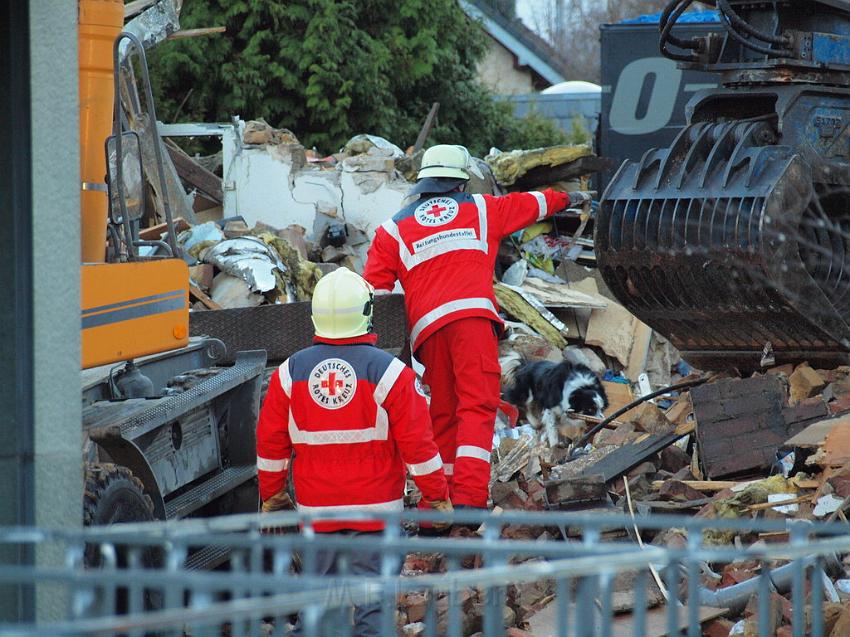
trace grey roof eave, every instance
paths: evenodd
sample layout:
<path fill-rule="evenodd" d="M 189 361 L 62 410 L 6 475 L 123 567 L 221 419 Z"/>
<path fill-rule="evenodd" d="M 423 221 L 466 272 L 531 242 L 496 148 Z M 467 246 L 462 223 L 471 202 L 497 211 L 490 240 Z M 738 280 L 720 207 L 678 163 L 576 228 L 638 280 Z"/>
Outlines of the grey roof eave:
<path fill-rule="evenodd" d="M 532 51 L 508 30 L 490 18 L 482 11 L 466 0 L 459 0 L 459 4 L 466 14 L 472 18 L 481 22 L 488 33 L 501 44 L 511 51 L 517 58 L 518 64 L 522 66 L 528 66 L 552 85 L 567 81 L 565 77 L 541 57 Z"/>

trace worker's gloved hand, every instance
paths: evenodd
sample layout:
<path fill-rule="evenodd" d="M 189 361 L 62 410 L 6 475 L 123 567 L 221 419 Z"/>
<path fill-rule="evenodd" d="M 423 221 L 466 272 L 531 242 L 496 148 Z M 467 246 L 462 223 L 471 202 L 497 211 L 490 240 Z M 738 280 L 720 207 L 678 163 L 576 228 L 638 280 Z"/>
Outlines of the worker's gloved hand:
<path fill-rule="evenodd" d="M 263 513 L 267 513 L 284 510 L 294 510 L 294 505 L 289 495 L 284 489 L 262 503 L 261 510 Z"/>
<path fill-rule="evenodd" d="M 592 201 L 593 196 L 595 193 L 591 191 L 573 191 L 567 193 L 570 201 L 569 204 L 570 207 L 577 207 L 582 205 L 583 203 Z"/>
<path fill-rule="evenodd" d="M 446 499 L 447 500 L 438 500 L 428 501 L 429 506 L 433 509 L 440 512 L 449 513 L 453 512 L 453 506 L 450 500 Z M 438 531 L 445 530 L 452 525 L 448 522 L 433 522 L 433 528 Z"/>

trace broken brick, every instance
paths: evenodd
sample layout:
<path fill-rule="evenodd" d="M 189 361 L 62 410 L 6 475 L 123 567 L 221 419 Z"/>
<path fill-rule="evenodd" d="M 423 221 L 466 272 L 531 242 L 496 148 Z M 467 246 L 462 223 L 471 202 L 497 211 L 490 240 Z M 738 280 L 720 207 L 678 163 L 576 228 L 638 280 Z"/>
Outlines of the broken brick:
<path fill-rule="evenodd" d="M 795 405 L 803 400 L 814 396 L 826 386 L 824 379 L 813 369 L 807 364 L 800 364 L 789 377 L 790 391 L 790 401 L 792 405 Z"/>
<path fill-rule="evenodd" d="M 639 428 L 648 433 L 659 434 L 664 434 L 670 432 L 674 427 L 663 411 L 654 404 L 649 402 L 645 402 L 635 411 L 631 421 Z"/>
<path fill-rule="evenodd" d="M 704 637 L 729 637 L 730 632 L 735 622 L 722 618 L 718 618 L 706 623 L 702 627 L 702 633 Z"/>
<path fill-rule="evenodd" d="M 680 502 L 688 502 L 702 499 L 703 495 L 698 491 L 689 486 L 683 482 L 675 480 L 666 480 L 659 491 L 659 496 L 664 500 Z"/>
<path fill-rule="evenodd" d="M 675 473 L 684 468 L 689 468 L 691 463 L 691 457 L 684 451 L 676 445 L 671 445 L 660 452 L 660 469 Z"/>

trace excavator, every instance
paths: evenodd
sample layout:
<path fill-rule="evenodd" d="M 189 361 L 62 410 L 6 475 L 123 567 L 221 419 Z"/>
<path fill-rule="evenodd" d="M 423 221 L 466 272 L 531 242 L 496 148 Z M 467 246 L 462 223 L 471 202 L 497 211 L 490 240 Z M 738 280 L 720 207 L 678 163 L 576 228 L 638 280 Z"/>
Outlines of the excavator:
<path fill-rule="evenodd" d="M 92 525 L 257 511 L 255 430 L 268 362 L 275 365 L 312 342 L 313 330 L 309 301 L 189 313 L 189 270 L 181 251 L 167 196 L 161 199 L 165 222 L 161 238 L 152 240 L 139 230 L 146 217 L 144 182 L 158 183 L 157 193 L 167 193 L 161 144 L 143 44 L 133 34 L 123 31 L 124 5 L 123 0 L 79 0 L 79 73 L 81 168 L 82 425 L 85 480 L 83 522 Z M 410 354 L 402 294 L 390 294 L 375 299 L 374 324 L 382 347 L 404 358 Z M 211 545 L 191 551 L 184 567 L 192 569 L 214 568 L 228 559 L 228 550 Z M 87 561 L 96 566 L 99 559 L 95 551 L 87 551 Z M 122 68 L 124 77 L 140 86 L 121 84 Z M 124 108 L 129 101 L 134 117 Z M 147 123 L 132 127 L 133 120 Z"/>
<path fill-rule="evenodd" d="M 123 0 L 79 0 L 79 77 L 81 160 L 81 245 L 83 453 L 85 469 L 84 522 L 92 525 L 257 509 L 254 433 L 267 352 L 260 350 L 236 352 L 230 365 L 223 364 L 224 345 L 216 338 L 189 338 L 189 271 L 181 253 L 168 203 L 164 201 L 165 229 L 161 240 L 140 240 L 139 232 L 144 213 L 142 146 L 154 149 L 158 179 L 165 192 L 160 140 L 156 136 L 156 117 L 143 46 L 132 34 L 122 33 L 124 10 Z M 119 70 L 121 57 L 132 60 L 153 126 L 148 141 L 130 128 L 120 95 Z M 196 567 L 210 566 L 217 556 L 200 551 L 194 558 Z"/>
<path fill-rule="evenodd" d="M 807 361 L 822 366 L 847 364 L 850 351 L 850 43 L 850 0 L 714 0 L 724 32 L 684 39 L 676 36 L 672 28 L 694 0 L 671 0 L 660 20 L 660 52 L 686 68 L 719 74 L 720 87 L 697 92 L 686 106 L 686 125 L 668 148 L 648 150 L 639 161 L 625 161 L 605 190 L 595 228 L 595 245 L 600 272 L 614 295 L 631 312 L 672 342 L 693 366 L 706 370 L 735 368 L 754 371 L 778 364 Z"/>

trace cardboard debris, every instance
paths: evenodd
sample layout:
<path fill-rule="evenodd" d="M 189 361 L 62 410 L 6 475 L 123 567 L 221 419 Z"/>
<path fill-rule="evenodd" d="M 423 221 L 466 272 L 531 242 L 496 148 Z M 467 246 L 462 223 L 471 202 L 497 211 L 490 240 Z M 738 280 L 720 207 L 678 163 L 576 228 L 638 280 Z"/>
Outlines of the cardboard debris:
<path fill-rule="evenodd" d="M 589 345 L 600 347 L 607 354 L 616 358 L 621 365 L 631 369 L 628 377 L 634 380 L 638 379 L 636 373 L 640 367 L 640 360 L 645 358 L 645 353 L 649 346 L 650 328 L 641 322 L 622 306 L 612 301 L 604 310 L 595 310 L 591 313 L 584 341 Z"/>

